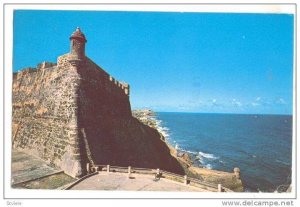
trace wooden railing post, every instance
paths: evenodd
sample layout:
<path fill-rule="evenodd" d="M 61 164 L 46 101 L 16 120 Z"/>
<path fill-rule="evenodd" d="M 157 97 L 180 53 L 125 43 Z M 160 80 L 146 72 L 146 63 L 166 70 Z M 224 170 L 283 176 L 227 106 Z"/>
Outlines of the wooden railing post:
<path fill-rule="evenodd" d="M 184 175 L 184 184 L 187 185 L 188 184 L 187 175 Z"/>
<path fill-rule="evenodd" d="M 87 174 L 91 173 L 90 172 L 90 164 L 88 162 L 86 165 Z"/>
<path fill-rule="evenodd" d="M 222 192 L 222 185 L 220 184 L 218 184 L 218 192 Z"/>
<path fill-rule="evenodd" d="M 131 166 L 128 166 L 128 178 L 130 178 L 131 174 Z"/>

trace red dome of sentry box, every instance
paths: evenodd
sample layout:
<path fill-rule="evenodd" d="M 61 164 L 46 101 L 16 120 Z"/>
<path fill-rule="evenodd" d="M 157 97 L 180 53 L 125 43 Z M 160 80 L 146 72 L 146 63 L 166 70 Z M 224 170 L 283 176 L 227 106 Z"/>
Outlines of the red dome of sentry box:
<path fill-rule="evenodd" d="M 78 26 L 75 31 L 74 31 L 70 37 L 70 39 L 74 39 L 83 40 L 84 42 L 88 42 L 87 41 L 84 34 L 82 32 Z"/>

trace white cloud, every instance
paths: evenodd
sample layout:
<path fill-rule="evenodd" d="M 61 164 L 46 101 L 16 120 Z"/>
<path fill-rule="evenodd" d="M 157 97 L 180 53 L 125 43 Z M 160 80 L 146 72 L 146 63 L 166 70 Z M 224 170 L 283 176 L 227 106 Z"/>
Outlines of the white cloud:
<path fill-rule="evenodd" d="M 241 102 L 236 101 L 238 102 L 234 103 L 238 106 L 242 106 Z"/>
<path fill-rule="evenodd" d="M 212 99 L 212 106 L 219 106 L 219 103 L 217 103 L 217 99 Z"/>
<path fill-rule="evenodd" d="M 210 99 L 206 101 L 206 102 L 201 105 L 205 106 L 204 105 L 208 107 L 221 107 L 222 105 L 222 104 L 218 102 L 216 98 L 212 98 L 214 99 Z"/>
<path fill-rule="evenodd" d="M 258 106 L 260 106 L 260 103 L 254 102 L 252 102 L 251 105 L 255 107 Z"/>
<path fill-rule="evenodd" d="M 255 107 L 260 106 L 265 104 L 267 104 L 263 102 L 261 97 L 256 97 L 254 101 L 250 103 L 252 104 L 251 105 Z"/>
<path fill-rule="evenodd" d="M 239 107 L 243 105 L 242 104 L 241 102 L 236 100 L 237 99 L 232 99 L 232 103 L 231 101 L 232 105 Z"/>
<path fill-rule="evenodd" d="M 286 103 L 286 101 L 282 98 L 278 98 L 280 99 L 276 100 L 276 103 L 281 105 L 285 105 Z"/>

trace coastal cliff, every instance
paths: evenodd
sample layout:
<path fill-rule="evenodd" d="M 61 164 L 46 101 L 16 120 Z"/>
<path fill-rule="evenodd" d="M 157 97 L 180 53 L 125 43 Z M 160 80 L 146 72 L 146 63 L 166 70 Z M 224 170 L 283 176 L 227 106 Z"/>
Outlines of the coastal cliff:
<path fill-rule="evenodd" d="M 220 171 L 209 169 L 203 167 L 195 166 L 190 154 L 187 152 L 180 152 L 171 145 L 168 142 L 164 136 L 164 132 L 162 131 L 158 121 L 155 114 L 152 110 L 144 109 L 140 110 L 133 110 L 132 112 L 133 116 L 137 118 L 141 122 L 146 125 L 157 130 L 160 134 L 162 140 L 164 140 L 165 145 L 168 146 L 171 156 L 173 156 L 181 166 L 183 169 L 185 174 L 190 177 L 199 179 L 210 183 L 221 184 L 225 187 L 237 192 L 241 192 L 245 190 L 243 186 L 242 181 L 239 175 L 239 171 L 237 172 L 228 172 Z M 235 170 L 239 170 L 237 167 Z"/>

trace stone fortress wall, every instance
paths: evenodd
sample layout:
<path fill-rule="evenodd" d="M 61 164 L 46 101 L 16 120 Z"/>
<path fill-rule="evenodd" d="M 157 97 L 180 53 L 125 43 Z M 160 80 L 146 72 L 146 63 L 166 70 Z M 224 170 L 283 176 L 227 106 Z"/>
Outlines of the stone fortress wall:
<path fill-rule="evenodd" d="M 54 66 L 54 67 L 35 69 L 30 68 L 22 71 L 14 75 L 13 84 L 13 94 L 12 98 L 13 104 L 13 124 L 12 136 L 13 148 L 22 149 L 43 159 L 54 165 L 61 167 L 72 159 L 72 168 L 76 169 L 81 164 L 76 160 L 77 150 L 73 139 L 76 134 L 76 113 L 77 109 L 76 96 L 76 83 L 78 83 L 78 76 L 75 70 L 61 70 Z"/>
<path fill-rule="evenodd" d="M 27 68 L 13 74 L 13 93 L 12 100 L 13 111 L 12 136 L 13 148 L 22 149 L 43 159 L 56 166 L 61 168 L 71 175 L 76 177 L 84 173 L 83 159 L 88 159 L 86 150 L 81 149 L 80 136 L 82 133 L 78 127 L 79 115 L 79 102 L 81 103 L 80 108 L 80 112 L 81 116 L 89 116 L 93 113 L 103 116 L 131 116 L 131 112 L 129 98 L 129 85 L 125 83 L 120 83 L 89 59 L 85 57 L 80 67 L 76 66 L 70 64 L 71 55 L 69 53 L 58 57 L 57 64 L 44 62 L 38 65 L 37 68 Z M 81 96 L 80 102 L 78 96 Z M 93 97 L 89 99 L 86 97 Z"/>
<path fill-rule="evenodd" d="M 129 85 L 118 81 L 84 55 L 86 39 L 83 33 L 78 29 L 70 36 L 71 44 L 71 49 L 70 53 L 58 57 L 57 64 L 47 63 L 41 63 L 36 69 L 31 68 L 25 69 L 13 75 L 13 94 L 12 98 L 13 106 L 12 140 L 13 148 L 35 155 L 62 169 L 66 173 L 74 177 L 79 177 L 86 174 L 86 164 L 88 163 L 92 166 L 96 164 L 108 164 L 113 165 L 158 168 L 172 172 L 182 174 L 183 170 L 175 158 L 170 155 L 170 151 L 157 130 L 143 124 L 132 116 L 129 98 Z"/>

